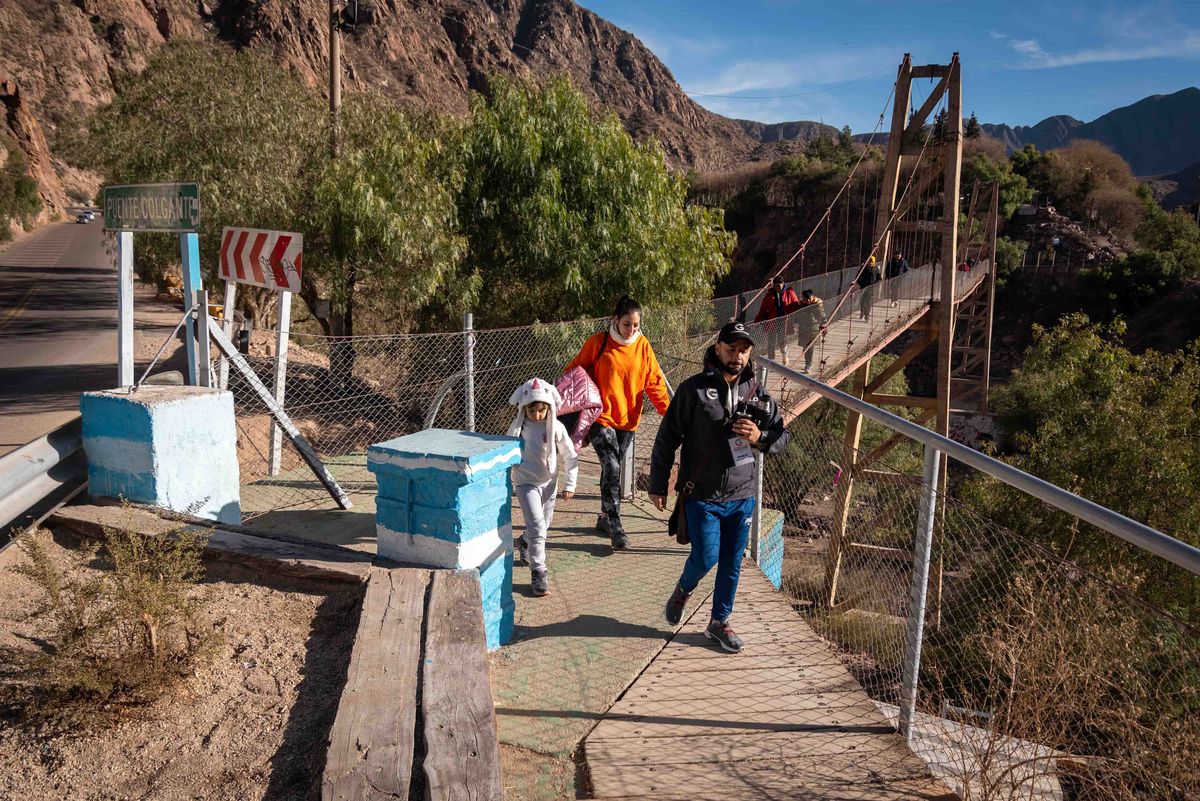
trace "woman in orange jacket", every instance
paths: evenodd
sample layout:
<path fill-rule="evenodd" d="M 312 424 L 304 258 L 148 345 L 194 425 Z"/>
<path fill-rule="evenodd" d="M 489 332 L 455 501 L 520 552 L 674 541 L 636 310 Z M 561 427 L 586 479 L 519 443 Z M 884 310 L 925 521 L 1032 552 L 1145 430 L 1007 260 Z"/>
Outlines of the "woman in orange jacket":
<path fill-rule="evenodd" d="M 582 366 L 599 387 L 603 403 L 603 411 L 591 428 L 589 436 L 601 464 L 601 513 L 596 527 L 609 534 L 614 552 L 628 546 L 628 539 L 620 519 L 620 467 L 640 419 L 643 393 L 648 396 L 660 415 L 665 414 L 670 400 L 664 376 L 650 344 L 640 330 L 642 314 L 640 304 L 624 295 L 618 302 L 607 330 L 593 334 L 584 343 L 579 353 L 567 366 L 565 372 Z"/>

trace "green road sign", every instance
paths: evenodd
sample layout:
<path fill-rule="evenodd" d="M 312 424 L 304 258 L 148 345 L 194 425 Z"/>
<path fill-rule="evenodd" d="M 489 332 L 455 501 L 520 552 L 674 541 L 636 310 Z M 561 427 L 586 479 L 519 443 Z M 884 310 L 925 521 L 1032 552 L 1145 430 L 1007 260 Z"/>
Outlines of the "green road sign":
<path fill-rule="evenodd" d="M 105 230 L 122 231 L 194 232 L 198 229 L 200 214 L 199 184 L 192 182 L 108 186 L 103 188 L 103 209 Z"/>

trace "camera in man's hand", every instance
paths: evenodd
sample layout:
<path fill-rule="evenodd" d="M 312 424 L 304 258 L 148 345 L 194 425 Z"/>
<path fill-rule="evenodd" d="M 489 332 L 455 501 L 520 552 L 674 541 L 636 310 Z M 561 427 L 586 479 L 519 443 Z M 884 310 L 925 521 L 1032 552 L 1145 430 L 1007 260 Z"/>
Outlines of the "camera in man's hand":
<path fill-rule="evenodd" d="M 730 422 L 730 430 L 735 422 L 742 419 L 747 419 L 754 423 L 760 430 L 765 430 L 770 422 L 769 410 L 764 405 L 763 400 L 756 396 L 746 400 L 739 400 L 736 406 Z"/>

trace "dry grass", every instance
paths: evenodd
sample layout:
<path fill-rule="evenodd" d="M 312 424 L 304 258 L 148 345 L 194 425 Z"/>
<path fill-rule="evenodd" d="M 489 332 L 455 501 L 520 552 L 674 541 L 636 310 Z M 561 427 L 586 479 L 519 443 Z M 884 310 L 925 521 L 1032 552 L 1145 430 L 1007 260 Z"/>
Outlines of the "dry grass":
<path fill-rule="evenodd" d="M 26 560 L 13 569 L 33 582 L 38 594 L 29 617 L 44 634 L 31 648 L 8 646 L 0 649 L 0 700 L 10 715 L 54 726 L 93 725 L 118 717 L 123 709 L 152 702 L 166 693 L 211 653 L 217 637 L 209 623 L 203 623 L 201 595 L 193 590 L 204 574 L 201 559 L 206 537 L 195 531 L 177 531 L 168 536 L 148 537 L 126 529 L 105 529 L 105 543 L 84 548 L 59 561 L 50 556 L 45 532 L 29 532 L 17 542 Z"/>

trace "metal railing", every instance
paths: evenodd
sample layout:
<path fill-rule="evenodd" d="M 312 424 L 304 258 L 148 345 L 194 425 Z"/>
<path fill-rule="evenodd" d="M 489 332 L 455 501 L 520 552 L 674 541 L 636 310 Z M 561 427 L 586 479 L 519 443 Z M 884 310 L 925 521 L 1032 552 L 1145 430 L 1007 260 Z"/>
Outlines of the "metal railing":
<path fill-rule="evenodd" d="M 86 485 L 87 475 L 86 460 L 82 445 L 82 420 L 77 416 L 43 436 L 0 458 L 0 533 L 12 525 L 23 527 L 36 523 L 50 508 L 74 495 Z"/>
<path fill-rule="evenodd" d="M 758 365 L 828 402 L 790 423 L 791 441 L 783 454 L 766 459 L 759 500 L 767 520 L 783 519 L 781 541 L 761 544 L 782 564 L 780 584 L 809 624 L 931 771 L 963 800 L 1187 798 L 1200 794 L 1200 661 L 1200 611 L 1172 601 L 1200 587 L 1200 550 L 769 359 L 758 359 Z M 992 485 L 1018 491 L 1025 503 L 1071 517 L 1066 544 L 1037 528 L 1007 528 L 978 509 Z M 839 682 L 837 670 L 817 663 L 799 670 L 809 682 Z M 843 434 L 849 413 L 864 417 L 863 443 L 855 448 Z M 901 444 L 859 468 L 865 452 L 897 435 Z M 1089 552 L 1082 544 L 1088 527 L 1112 541 L 1105 550 Z M 1045 520 L 1034 515 L 1010 515 L 1010 521 Z"/>

